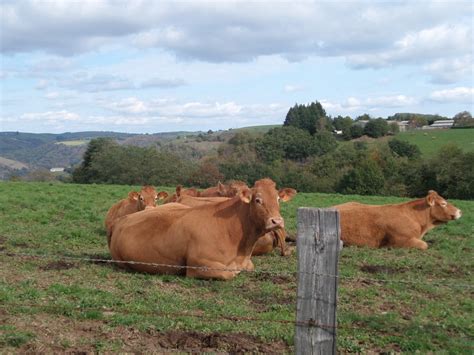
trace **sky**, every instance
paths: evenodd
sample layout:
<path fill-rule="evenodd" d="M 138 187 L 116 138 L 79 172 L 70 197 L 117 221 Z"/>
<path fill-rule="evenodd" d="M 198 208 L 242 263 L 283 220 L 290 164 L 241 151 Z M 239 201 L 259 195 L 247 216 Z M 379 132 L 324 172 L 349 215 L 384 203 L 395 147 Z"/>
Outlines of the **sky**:
<path fill-rule="evenodd" d="M 0 59 L 0 131 L 15 131 L 39 133 L 57 133 L 95 130 L 140 133 L 225 129 L 268 124 L 282 124 L 291 106 L 319 101 L 328 114 L 356 117 L 366 112 L 373 117 L 386 117 L 398 112 L 412 112 L 443 115 L 449 117 L 466 110 L 474 114 L 473 33 L 474 3 L 470 1 L 173 1 L 136 0 L 105 1 L 1 0 L 0 5 Z"/>

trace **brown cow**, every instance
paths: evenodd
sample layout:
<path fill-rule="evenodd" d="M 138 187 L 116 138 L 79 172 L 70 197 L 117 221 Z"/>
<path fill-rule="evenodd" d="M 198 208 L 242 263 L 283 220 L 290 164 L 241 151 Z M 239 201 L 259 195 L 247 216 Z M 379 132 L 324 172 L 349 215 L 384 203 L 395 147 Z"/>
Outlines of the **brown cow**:
<path fill-rule="evenodd" d="M 272 252 L 275 248 L 279 246 L 282 256 L 290 256 L 293 250 L 287 247 L 285 240 L 286 238 L 286 233 L 284 229 L 277 229 L 266 234 L 262 237 L 258 239 L 252 252 L 252 256 L 263 255 Z M 201 197 L 183 196 L 178 199 L 178 203 L 191 207 L 200 206 L 211 203 L 217 203 L 229 200 L 231 198 L 225 197 Z M 288 195 L 292 197 L 296 194 L 296 190 L 287 188 Z"/>
<path fill-rule="evenodd" d="M 377 206 L 379 205 L 367 205 L 355 202 L 351 202 L 334 206 L 340 212 L 341 236 L 344 245 L 368 246 L 373 248 L 386 247 L 398 247 L 417 248 L 423 250 L 428 248 L 427 243 L 421 240 L 426 233 L 438 225 L 461 217 L 461 211 L 449 203 L 434 191 L 430 190 L 425 198 L 411 201 L 405 203 Z"/>
<path fill-rule="evenodd" d="M 105 224 L 107 232 L 108 243 L 110 244 L 110 236 L 112 231 L 112 227 L 116 220 L 122 216 L 137 212 L 148 208 L 152 208 L 156 206 L 156 200 L 165 198 L 169 195 L 164 191 L 157 193 L 154 187 L 146 185 L 142 187 L 140 192 L 131 191 L 128 195 L 128 198 L 121 200 L 112 206 L 108 211 L 105 220 Z"/>
<path fill-rule="evenodd" d="M 200 195 L 200 192 L 195 188 L 184 189 L 181 184 L 176 187 L 176 192 L 172 195 L 168 196 L 163 202 L 163 204 L 166 204 L 176 202 L 179 198 L 179 197 L 183 195 L 194 196 L 196 197 Z"/>
<path fill-rule="evenodd" d="M 199 197 L 233 197 L 237 195 L 242 189 L 249 188 L 244 182 L 236 180 L 232 180 L 227 184 L 223 184 L 220 182 L 218 182 L 217 186 L 208 188 L 200 192 Z"/>
<path fill-rule="evenodd" d="M 254 266 L 250 259 L 253 248 L 258 239 L 267 233 L 278 228 L 284 228 L 284 222 L 279 210 L 278 197 L 284 200 L 290 199 L 285 190 L 276 190 L 274 181 L 267 179 L 263 179 L 256 182 L 253 188 L 242 190 L 239 195 L 229 200 L 190 208 L 176 206 L 172 209 L 167 209 L 165 205 L 138 213 L 129 215 L 119 220 L 115 226 L 110 246 L 111 255 L 114 260 L 133 261 L 191 267 L 185 269 L 163 266 L 136 264 L 130 264 L 129 267 L 136 270 L 153 273 L 182 274 L 191 277 L 208 278 L 228 280 L 236 276 L 240 269 L 253 270 Z M 192 268 L 192 267 L 206 267 L 210 269 Z"/>

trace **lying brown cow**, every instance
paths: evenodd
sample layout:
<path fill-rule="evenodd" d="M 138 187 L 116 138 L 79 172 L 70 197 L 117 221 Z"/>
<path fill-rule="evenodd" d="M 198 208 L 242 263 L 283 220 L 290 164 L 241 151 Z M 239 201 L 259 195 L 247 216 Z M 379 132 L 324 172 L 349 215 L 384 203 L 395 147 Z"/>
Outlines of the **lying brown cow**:
<path fill-rule="evenodd" d="M 180 196 L 184 195 L 193 196 L 199 196 L 200 194 L 198 190 L 194 188 L 184 189 L 181 184 L 176 187 L 176 192 L 172 195 L 168 196 L 163 202 L 163 204 L 174 203 L 172 202 L 177 202 Z"/>
<path fill-rule="evenodd" d="M 201 197 L 233 197 L 237 195 L 242 189 L 249 188 L 244 182 L 236 180 L 232 180 L 227 184 L 223 184 L 220 182 L 218 182 L 217 186 L 208 188 L 200 192 L 198 196 Z"/>
<path fill-rule="evenodd" d="M 449 203 L 434 191 L 430 190 L 425 198 L 404 203 L 378 206 L 374 205 L 367 205 L 355 202 L 351 202 L 334 206 L 340 212 L 341 238 L 345 245 L 369 246 L 374 248 L 385 247 L 398 247 L 417 248 L 423 250 L 428 248 L 427 243 L 421 240 L 425 234 L 436 226 L 461 217 L 461 211 Z"/>
<path fill-rule="evenodd" d="M 105 227 L 106 225 L 108 243 L 110 244 L 110 236 L 113 225 L 117 219 L 123 216 L 143 210 L 147 208 L 151 208 L 156 206 L 156 200 L 165 198 L 169 195 L 164 191 L 157 193 L 153 186 L 143 186 L 140 192 L 131 191 L 128 195 L 128 198 L 120 201 L 113 205 L 108 211 L 105 220 Z"/>
<path fill-rule="evenodd" d="M 277 247 L 279 246 L 282 256 L 288 256 L 292 254 L 292 249 L 288 248 L 285 241 L 286 237 L 286 233 L 284 229 L 276 229 L 266 234 L 258 240 L 252 252 L 252 256 L 264 255 L 273 251 Z M 202 197 L 182 196 L 176 201 L 179 203 L 191 207 L 201 206 L 206 204 L 223 202 L 230 199 L 226 197 Z M 296 190 L 287 188 L 287 196 L 291 196 L 290 199 L 296 194 Z"/>
<path fill-rule="evenodd" d="M 174 203 L 170 209 L 165 205 L 121 218 L 114 226 L 110 249 L 113 260 L 131 261 L 193 267 L 206 267 L 210 269 L 192 268 L 181 269 L 172 267 L 137 264 L 126 264 L 132 269 L 151 273 L 184 274 L 189 277 L 210 278 L 227 280 L 236 276 L 240 269 L 253 270 L 254 266 L 250 259 L 253 248 L 258 239 L 273 230 L 284 227 L 284 222 L 279 210 L 278 198 L 285 200 L 290 199 L 285 189 L 276 190 L 274 181 L 267 179 L 263 179 L 256 182 L 253 188 L 242 190 L 239 195 L 229 200 L 191 208 Z"/>

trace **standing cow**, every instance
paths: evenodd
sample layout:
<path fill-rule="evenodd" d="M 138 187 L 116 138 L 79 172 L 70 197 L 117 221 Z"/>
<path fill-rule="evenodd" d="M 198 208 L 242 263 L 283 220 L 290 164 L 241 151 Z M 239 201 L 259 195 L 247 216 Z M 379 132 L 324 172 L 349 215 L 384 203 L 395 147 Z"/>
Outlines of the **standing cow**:
<path fill-rule="evenodd" d="M 422 239 L 425 234 L 438 225 L 460 218 L 462 214 L 460 210 L 448 202 L 434 191 L 430 190 L 425 198 L 415 200 L 404 203 L 385 205 L 368 205 L 355 202 L 351 202 L 333 206 L 340 212 L 341 238 L 345 245 L 369 246 L 374 248 L 387 247 L 404 247 L 425 250 L 429 247 Z"/>
<path fill-rule="evenodd" d="M 267 233 L 279 228 L 284 228 L 284 221 L 280 214 L 278 199 L 289 200 L 286 189 L 277 190 L 273 181 L 269 179 L 263 179 L 256 182 L 253 188 L 243 189 L 237 197 L 217 203 L 213 203 L 191 208 L 174 203 L 172 208 L 163 205 L 156 208 L 127 216 L 119 220 L 115 227 L 110 246 L 110 250 L 113 260 L 131 261 L 189 267 L 184 269 L 165 266 L 138 264 L 130 264 L 127 266 L 135 270 L 153 273 L 182 274 L 191 277 L 228 280 L 236 276 L 241 269 L 253 270 L 254 266 L 250 259 L 253 248 L 257 241 Z"/>

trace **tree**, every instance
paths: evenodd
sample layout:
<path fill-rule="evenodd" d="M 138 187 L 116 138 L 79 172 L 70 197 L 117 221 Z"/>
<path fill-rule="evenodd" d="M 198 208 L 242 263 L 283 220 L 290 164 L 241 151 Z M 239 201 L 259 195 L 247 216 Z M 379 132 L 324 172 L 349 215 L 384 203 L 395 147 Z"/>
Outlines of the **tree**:
<path fill-rule="evenodd" d="M 388 142 L 388 144 L 392 152 L 396 154 L 397 156 L 406 157 L 412 159 L 418 158 L 421 156 L 421 152 L 419 148 L 415 145 L 408 142 L 397 139 L 393 139 Z"/>
<path fill-rule="evenodd" d="M 389 125 L 389 131 L 390 133 L 395 135 L 396 134 L 400 132 L 400 128 L 399 125 L 395 122 L 391 122 Z"/>
<path fill-rule="evenodd" d="M 325 111 L 320 103 L 317 101 L 312 103 L 308 106 L 295 104 L 295 106 L 290 109 L 287 114 L 284 122 L 284 126 L 292 126 L 306 131 L 313 135 L 318 131 L 330 128 L 330 124 Z"/>
<path fill-rule="evenodd" d="M 372 195 L 380 194 L 383 190 L 385 181 L 383 174 L 379 166 L 373 161 L 369 159 L 365 159 L 354 168 L 344 175 L 341 180 L 337 189 L 339 192 L 349 194 Z"/>
<path fill-rule="evenodd" d="M 388 133 L 389 128 L 387 123 L 385 119 L 377 118 L 379 119 L 374 119 L 369 121 L 365 126 L 364 129 L 364 133 L 369 136 L 373 138 L 378 138 L 384 136 Z"/>
<path fill-rule="evenodd" d="M 258 156 L 263 160 L 267 162 L 272 162 L 276 160 L 287 159 L 300 161 L 315 153 L 314 152 L 315 146 L 313 138 L 307 131 L 291 126 L 284 126 L 271 129 L 260 139 L 256 143 L 256 148 Z"/>
<path fill-rule="evenodd" d="M 84 156 L 83 161 L 79 167 L 74 170 L 72 176 L 73 182 L 78 183 L 90 183 L 93 178 L 93 172 L 91 169 L 91 164 L 94 159 L 95 155 L 107 150 L 117 145 L 117 143 L 110 138 L 104 138 L 100 138 L 92 139 L 89 143 Z"/>
<path fill-rule="evenodd" d="M 453 118 L 455 127 L 474 127 L 474 120 L 470 112 L 466 111 L 464 111 L 457 113 Z"/>
<path fill-rule="evenodd" d="M 364 133 L 364 128 L 358 124 L 353 124 L 350 129 L 350 137 L 353 139 L 361 137 Z"/>

